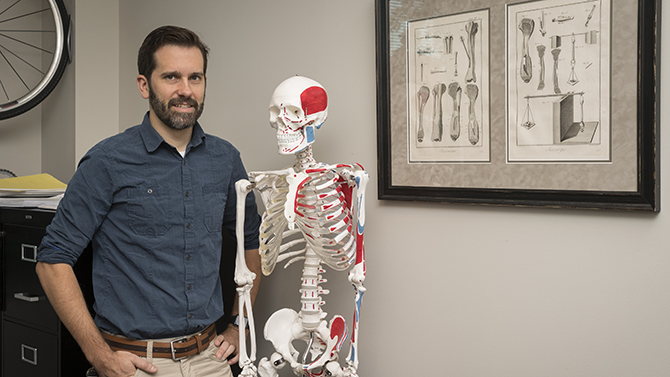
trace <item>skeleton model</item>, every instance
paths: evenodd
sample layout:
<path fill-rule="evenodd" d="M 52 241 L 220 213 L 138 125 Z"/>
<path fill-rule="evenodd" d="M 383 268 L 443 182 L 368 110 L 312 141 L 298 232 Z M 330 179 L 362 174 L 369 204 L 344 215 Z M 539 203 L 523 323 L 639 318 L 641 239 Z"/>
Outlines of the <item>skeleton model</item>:
<path fill-rule="evenodd" d="M 254 323 L 250 302 L 250 293 L 254 275 L 246 266 L 242 242 L 238 243 L 235 279 L 238 286 L 240 314 L 246 312 L 250 329 L 250 351 L 248 355 L 244 331 L 240 332 L 240 364 L 243 376 L 278 377 L 277 370 L 288 364 L 297 376 L 357 376 L 358 358 L 358 324 L 365 272 L 363 233 L 365 220 L 364 205 L 364 192 L 369 177 L 360 165 L 328 165 L 314 161 L 311 144 L 315 141 L 314 133 L 327 118 L 327 96 L 323 87 L 312 79 L 296 76 L 283 81 L 274 91 L 270 105 L 270 125 L 277 130 L 279 154 L 296 156 L 295 165 L 284 170 L 249 173 L 250 181 L 243 180 L 236 182 L 237 200 L 237 239 L 243 240 L 244 201 L 247 194 L 254 188 L 259 192 L 266 208 L 260 231 L 260 249 L 263 273 L 269 276 L 277 263 L 288 260 L 286 266 L 300 260 L 304 261 L 301 289 L 301 308 L 299 312 L 287 308 L 281 309 L 271 315 L 265 326 L 264 335 L 273 345 L 276 351 L 269 359 L 260 360 L 258 370 L 254 364 L 256 351 Z M 349 354 L 344 365 L 338 363 L 338 354 L 348 335 L 348 328 L 343 317 L 337 314 L 327 323 L 321 307 L 324 303 L 321 296 L 330 293 L 322 288 L 324 265 L 338 271 L 350 269 L 348 278 L 355 288 L 355 308 Z M 307 344 L 303 355 L 293 347 L 292 340 L 302 340 Z"/>

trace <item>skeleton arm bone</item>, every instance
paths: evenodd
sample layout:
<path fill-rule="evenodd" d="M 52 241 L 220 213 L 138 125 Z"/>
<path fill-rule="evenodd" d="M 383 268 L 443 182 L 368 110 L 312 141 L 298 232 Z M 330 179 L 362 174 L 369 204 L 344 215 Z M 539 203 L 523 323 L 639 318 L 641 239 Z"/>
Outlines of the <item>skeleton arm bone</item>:
<path fill-rule="evenodd" d="M 357 223 L 356 226 L 356 262 L 354 267 L 349 274 L 349 281 L 355 286 L 357 290 L 366 291 L 362 284 L 365 279 L 365 253 L 363 240 L 364 236 L 365 216 L 365 192 L 367 184 L 369 180 L 369 175 L 364 171 L 360 165 L 350 166 L 354 170 L 345 169 L 338 172 L 347 182 L 351 186 L 355 186 L 356 199 L 352 204 L 355 210 Z"/>
<path fill-rule="evenodd" d="M 360 311 L 363 293 L 366 291 L 362 284 L 365 279 L 365 253 L 363 239 L 365 220 L 365 191 L 369 176 L 365 171 L 361 170 L 356 172 L 356 177 L 357 189 L 356 193 L 357 197 L 356 203 L 357 209 L 357 225 L 356 229 L 357 235 L 357 249 L 356 264 L 349 274 L 349 281 L 354 285 L 356 293 L 355 296 L 355 307 L 354 320 L 350 345 L 350 351 L 347 360 L 347 369 L 349 374 L 356 375 L 357 368 L 359 363 L 358 352 L 358 335 Z"/>
<path fill-rule="evenodd" d="M 244 247 L 245 200 L 247 195 L 254 187 L 248 180 L 238 180 L 235 185 L 237 197 L 236 218 L 236 229 L 237 247 L 235 277 L 239 299 L 237 309 L 240 314 L 245 314 L 249 322 L 251 348 L 250 355 L 247 355 L 246 344 L 246 335 L 245 331 L 239 331 L 239 365 L 243 369 L 242 376 L 256 376 L 256 369 L 254 363 L 256 356 L 255 327 L 252 309 L 252 301 L 251 294 L 255 279 L 261 276 L 251 271 L 247 265 Z"/>

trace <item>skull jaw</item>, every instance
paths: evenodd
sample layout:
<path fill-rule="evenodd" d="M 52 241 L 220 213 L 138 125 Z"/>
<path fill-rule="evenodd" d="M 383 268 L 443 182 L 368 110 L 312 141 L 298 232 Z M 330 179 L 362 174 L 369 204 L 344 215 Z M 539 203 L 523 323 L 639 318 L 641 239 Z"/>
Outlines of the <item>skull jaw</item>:
<path fill-rule="evenodd" d="M 300 131 L 292 133 L 278 132 L 277 135 L 278 153 L 281 155 L 292 155 L 300 152 L 304 150 L 313 143 L 315 139 L 314 136 L 313 127 L 307 126 Z"/>

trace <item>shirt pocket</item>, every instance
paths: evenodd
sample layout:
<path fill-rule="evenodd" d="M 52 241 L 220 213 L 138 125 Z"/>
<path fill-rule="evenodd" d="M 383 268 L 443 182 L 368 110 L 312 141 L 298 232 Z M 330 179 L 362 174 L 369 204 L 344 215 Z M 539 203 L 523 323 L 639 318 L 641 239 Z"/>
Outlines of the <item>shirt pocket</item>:
<path fill-rule="evenodd" d="M 227 194 L 223 189 L 223 185 L 205 185 L 203 188 L 203 193 L 205 208 L 204 212 L 205 216 L 204 222 L 207 229 L 210 233 L 217 233 L 222 231 L 223 220 L 227 196 Z"/>
<path fill-rule="evenodd" d="M 128 200 L 127 211 L 129 220 L 129 224 L 135 233 L 139 235 L 155 237 L 162 236 L 167 233 L 171 226 L 171 210 L 168 190 L 150 184 L 127 189 Z"/>

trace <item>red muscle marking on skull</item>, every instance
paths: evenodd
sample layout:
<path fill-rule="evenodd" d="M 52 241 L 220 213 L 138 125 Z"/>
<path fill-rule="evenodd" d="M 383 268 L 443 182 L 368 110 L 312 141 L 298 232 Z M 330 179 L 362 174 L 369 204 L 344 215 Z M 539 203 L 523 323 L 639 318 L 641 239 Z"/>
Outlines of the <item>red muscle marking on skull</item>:
<path fill-rule="evenodd" d="M 313 86 L 306 89 L 301 93 L 300 97 L 303 111 L 306 116 L 323 111 L 327 108 L 327 95 L 324 89 L 316 86 Z"/>

